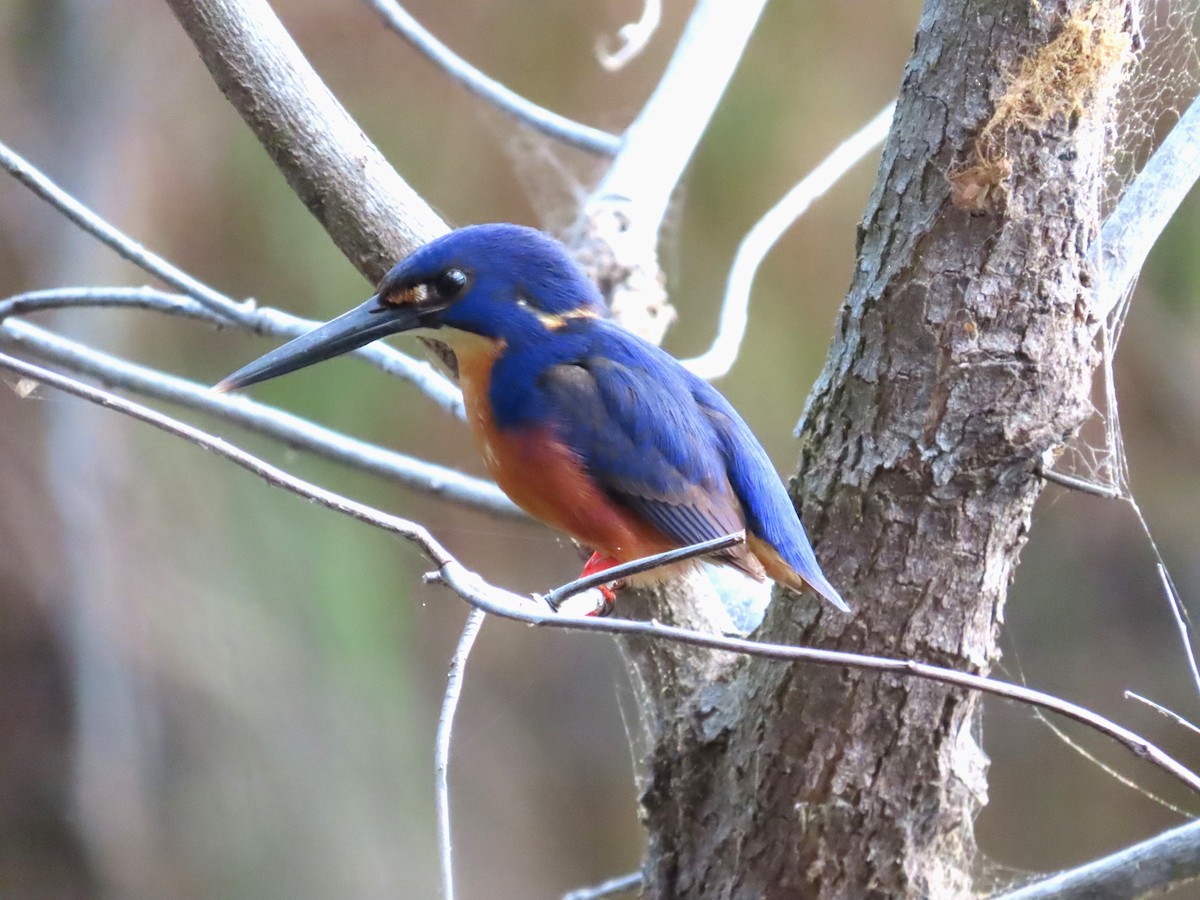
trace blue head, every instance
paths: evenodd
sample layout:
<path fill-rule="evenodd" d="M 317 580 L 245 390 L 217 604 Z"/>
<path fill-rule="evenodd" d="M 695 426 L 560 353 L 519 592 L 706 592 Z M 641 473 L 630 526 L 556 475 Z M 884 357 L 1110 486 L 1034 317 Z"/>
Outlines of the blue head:
<path fill-rule="evenodd" d="M 558 241 L 534 229 L 510 224 L 487 224 L 462 228 L 429 242 L 396 265 L 379 283 L 377 293 L 360 306 L 260 358 L 222 381 L 217 389 L 228 390 L 263 381 L 352 350 L 390 334 L 417 330 L 456 346 L 455 333 L 513 344 L 547 335 L 574 318 L 603 316 L 607 313 L 599 292 Z"/>

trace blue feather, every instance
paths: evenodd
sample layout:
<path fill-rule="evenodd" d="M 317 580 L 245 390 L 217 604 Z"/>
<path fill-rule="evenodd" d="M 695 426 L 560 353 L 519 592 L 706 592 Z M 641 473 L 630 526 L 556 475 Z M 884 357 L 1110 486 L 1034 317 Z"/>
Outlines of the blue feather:
<path fill-rule="evenodd" d="M 515 474 L 507 482 L 551 521 L 571 523 L 592 540 L 600 533 L 591 526 L 624 506 L 611 528 L 626 542 L 657 543 L 641 533 L 654 532 L 680 547 L 746 528 L 753 540 L 727 551 L 723 560 L 760 579 L 767 570 L 796 589 L 806 582 L 841 609 L 848 609 L 822 573 L 800 521 L 765 451 L 726 399 L 667 354 L 608 321 L 599 292 L 558 241 L 531 229 L 505 223 L 464 228 L 432 241 L 395 266 L 365 303 L 239 370 L 220 384 L 222 390 L 245 386 L 327 359 L 386 335 L 414 329 L 444 329 L 467 334 L 455 351 L 468 353 L 463 377 L 472 423 L 492 452 L 489 462 Z M 532 478 L 525 453 L 550 449 L 560 456 L 563 445 L 569 450 L 557 481 Z M 502 435 L 544 442 L 549 428 L 553 447 L 507 442 L 507 457 L 487 442 Z M 565 506 L 571 492 L 597 507 L 594 512 Z M 581 470 L 589 483 L 580 491 Z"/>
<path fill-rule="evenodd" d="M 836 606 L 848 608 L 822 572 L 800 520 L 769 458 L 744 421 L 717 390 L 682 367 L 674 358 L 608 320 L 600 293 L 559 242 L 533 229 L 506 224 L 465 227 L 427 245 L 399 264 L 380 285 L 380 295 L 433 280 L 450 266 L 467 274 L 469 288 L 430 324 L 480 334 L 504 344 L 492 370 L 489 398 L 495 424 L 501 431 L 551 425 L 604 491 L 683 546 L 743 528 L 775 550 L 787 565 Z M 762 571 L 743 546 L 726 559 L 756 575 Z"/>

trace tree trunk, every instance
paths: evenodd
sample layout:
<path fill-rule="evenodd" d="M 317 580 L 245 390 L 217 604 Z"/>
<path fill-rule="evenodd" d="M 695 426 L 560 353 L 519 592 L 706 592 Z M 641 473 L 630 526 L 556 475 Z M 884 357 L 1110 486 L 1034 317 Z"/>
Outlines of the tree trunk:
<path fill-rule="evenodd" d="M 927 0 L 905 77 L 896 117 L 860 232 L 858 262 L 829 356 L 801 420 L 801 459 L 794 492 L 826 570 L 857 609 L 849 618 L 809 597 L 779 596 L 758 635 L 766 640 L 916 659 L 983 673 L 995 662 L 1005 593 L 1029 527 L 1042 461 L 1068 441 L 1089 413 L 1089 390 L 1096 361 L 1088 253 L 1100 225 L 1113 94 L 1132 49 L 1125 6 L 1025 0 Z M 630 644 L 629 653 L 653 706 L 644 717 L 649 746 L 641 804 L 650 842 L 646 871 L 647 897 L 959 897 L 970 893 L 975 850 L 972 823 L 986 797 L 986 759 L 976 740 L 977 702 L 962 691 L 907 678 L 742 659 L 665 644 Z M 669 618 L 662 597 L 649 596 L 649 614 Z"/>

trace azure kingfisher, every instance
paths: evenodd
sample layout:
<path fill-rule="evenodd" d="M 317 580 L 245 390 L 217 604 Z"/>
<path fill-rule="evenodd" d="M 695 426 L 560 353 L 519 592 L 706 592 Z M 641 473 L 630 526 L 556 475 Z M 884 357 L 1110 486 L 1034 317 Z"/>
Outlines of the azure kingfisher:
<path fill-rule="evenodd" d="M 447 344 L 455 354 L 469 422 L 490 474 L 509 497 L 532 516 L 568 534 L 594 552 L 583 574 L 744 530 L 747 540 L 713 558 L 761 581 L 765 575 L 799 592 L 806 584 L 842 611 L 850 609 L 823 574 L 794 506 L 762 446 L 725 397 L 668 354 L 612 322 L 598 290 L 558 241 L 531 228 L 506 223 L 462 227 L 421 247 L 390 270 L 368 301 L 240 369 L 216 386 L 223 391 L 248 386 L 333 357 L 397 332 L 413 332 Z M 642 580 L 666 577 L 661 570 L 651 570 Z M 604 590 L 609 609 L 614 595 Z"/>

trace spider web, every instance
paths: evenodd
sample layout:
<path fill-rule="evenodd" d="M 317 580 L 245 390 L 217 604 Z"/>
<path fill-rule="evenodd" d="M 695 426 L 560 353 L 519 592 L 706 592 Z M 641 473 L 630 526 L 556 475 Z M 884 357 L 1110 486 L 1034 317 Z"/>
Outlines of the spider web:
<path fill-rule="evenodd" d="M 1129 0 L 1124 9 L 1124 26 L 1132 35 L 1131 53 L 1114 100 L 1115 116 L 1106 136 L 1106 169 L 1109 181 L 1101 207 L 1104 218 L 1110 214 L 1153 151 L 1200 88 L 1200 67 L 1195 26 L 1200 7 L 1198 0 L 1171 0 L 1164 2 Z M 1130 310 L 1133 283 L 1117 301 L 1098 330 L 1096 340 L 1101 359 L 1092 395 L 1094 414 L 1056 459 L 1046 461 L 1046 469 L 1084 483 L 1068 485 L 1106 496 L 1119 497 L 1136 506 L 1129 480 L 1129 465 L 1121 429 L 1114 374 L 1114 357 Z"/>
<path fill-rule="evenodd" d="M 1116 93 L 1114 123 L 1106 136 L 1108 187 L 1101 210 L 1106 218 L 1114 210 L 1155 149 L 1178 120 L 1184 107 L 1196 97 L 1200 79 L 1195 29 L 1200 8 L 1198 0 L 1144 3 L 1128 0 L 1126 23 L 1133 35 L 1132 55 Z M 1115 355 L 1130 311 L 1136 276 L 1129 281 L 1097 330 L 1096 343 L 1100 361 L 1092 391 L 1093 415 L 1055 459 L 1045 459 L 1046 477 L 1080 490 L 1122 500 L 1130 506 L 1154 556 L 1163 592 L 1174 616 L 1194 684 L 1200 691 L 1200 672 L 1195 655 L 1190 618 L 1178 594 L 1157 543 L 1133 492 L 1114 376 Z M 1096 253 L 1097 265 L 1103 265 L 1103 254 Z M 1096 283 L 1107 284 L 1102 276 Z"/>

